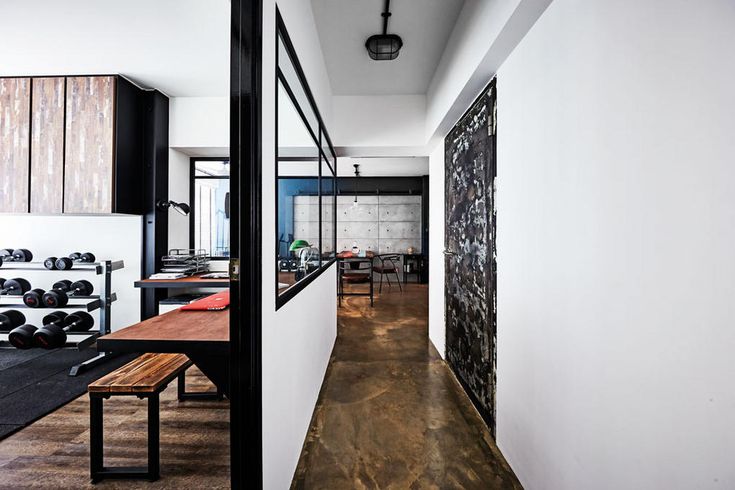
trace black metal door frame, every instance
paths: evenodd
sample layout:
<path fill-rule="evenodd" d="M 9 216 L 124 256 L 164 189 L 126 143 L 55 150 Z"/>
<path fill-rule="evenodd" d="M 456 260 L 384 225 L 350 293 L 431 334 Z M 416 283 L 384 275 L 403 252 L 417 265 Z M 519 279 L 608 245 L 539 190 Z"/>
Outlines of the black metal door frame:
<path fill-rule="evenodd" d="M 231 0 L 230 135 L 230 205 L 231 295 L 230 318 L 231 483 L 233 488 L 260 489 L 263 484 L 262 445 L 262 381 L 261 377 L 262 277 L 261 259 L 262 255 L 261 129 L 262 39 L 262 0 Z"/>

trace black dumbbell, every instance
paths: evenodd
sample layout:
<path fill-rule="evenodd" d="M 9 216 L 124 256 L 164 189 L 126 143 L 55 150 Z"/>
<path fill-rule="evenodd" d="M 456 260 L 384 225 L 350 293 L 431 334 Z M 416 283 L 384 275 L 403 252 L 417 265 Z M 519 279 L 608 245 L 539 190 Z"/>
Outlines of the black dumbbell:
<path fill-rule="evenodd" d="M 16 348 L 25 350 L 36 346 L 34 338 L 34 334 L 38 331 L 38 328 L 30 324 L 26 324 L 12 330 L 9 334 L 9 342 Z M 64 311 L 57 311 L 45 316 L 42 320 L 44 324 L 62 324 L 67 315 Z"/>
<path fill-rule="evenodd" d="M 58 319 L 58 311 L 54 314 L 48 315 L 43 319 L 44 327 L 35 331 L 33 335 L 33 341 L 34 345 L 47 349 L 52 349 L 62 347 L 65 345 L 67 338 L 67 332 L 80 332 L 90 330 L 94 325 L 94 320 L 91 315 L 83 311 L 79 311 Z"/>
<path fill-rule="evenodd" d="M 5 331 L 11 330 L 21 325 L 25 324 L 26 320 L 25 316 L 20 311 L 14 310 L 9 310 L 0 313 L 0 330 Z"/>
<path fill-rule="evenodd" d="M 19 349 L 29 349 L 35 346 L 34 335 L 38 330 L 38 328 L 30 324 L 26 324 L 12 330 L 9 334 L 8 339 L 13 346 Z M 44 324 L 47 323 L 62 323 L 67 316 L 66 312 L 58 311 L 45 316 L 43 319 Z"/>
<path fill-rule="evenodd" d="M 29 250 L 25 249 L 2 249 L 0 252 L 0 267 L 5 262 L 31 262 L 33 258 L 33 254 Z"/>
<path fill-rule="evenodd" d="M 42 303 L 47 307 L 53 308 L 67 306 L 70 296 L 90 296 L 94 290 L 93 286 L 88 280 L 81 280 L 73 283 L 67 280 L 57 281 L 53 286 L 53 289 L 42 294 Z M 27 299 L 24 295 L 24 301 Z"/>
<path fill-rule="evenodd" d="M 19 296 L 24 294 L 31 289 L 31 285 L 26 279 L 20 278 L 5 280 L 0 291 L 0 295 L 14 295 Z"/>
<path fill-rule="evenodd" d="M 68 270 L 72 268 L 75 262 L 84 263 L 93 263 L 97 260 L 93 253 L 88 252 L 81 254 L 79 252 L 75 252 L 66 257 L 62 257 L 57 259 L 53 257 L 49 257 L 44 263 L 45 267 L 49 269 L 54 269 L 49 266 L 52 260 L 56 270 Z"/>

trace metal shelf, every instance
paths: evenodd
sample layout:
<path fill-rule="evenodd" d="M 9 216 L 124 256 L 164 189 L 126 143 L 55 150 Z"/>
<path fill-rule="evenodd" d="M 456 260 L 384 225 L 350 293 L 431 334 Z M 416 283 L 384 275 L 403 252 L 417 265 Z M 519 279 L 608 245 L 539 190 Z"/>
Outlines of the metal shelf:
<path fill-rule="evenodd" d="M 69 305 L 54 307 L 32 308 L 22 303 L 18 304 L 8 303 L 7 304 L 0 302 L 0 309 L 25 309 L 43 311 L 48 311 L 64 309 L 84 309 L 88 312 L 94 311 L 102 307 L 103 303 L 100 299 L 100 295 L 95 295 L 91 296 L 73 296 L 69 298 Z M 109 298 L 109 303 L 117 301 L 117 297 L 116 293 L 112 293 Z M 85 303 L 72 303 L 73 300 L 92 300 Z M 19 297 L 21 296 L 0 296 L 2 299 Z"/>
<path fill-rule="evenodd" d="M 76 349 L 81 351 L 89 347 L 95 343 L 97 338 L 100 336 L 98 332 L 94 331 L 89 331 L 85 332 L 67 332 L 67 341 L 62 348 L 67 349 Z M 9 348 L 16 349 L 8 342 L 9 333 L 4 331 L 0 333 L 0 348 Z"/>
<path fill-rule="evenodd" d="M 5 270 L 37 271 L 60 272 L 68 273 L 81 272 L 95 272 L 98 276 L 104 272 L 105 262 L 83 263 L 75 264 L 71 269 L 61 270 L 52 270 L 45 267 L 43 262 L 7 262 L 0 265 L 0 271 Z M 114 271 L 124 268 L 124 261 L 110 261 L 109 270 Z"/>

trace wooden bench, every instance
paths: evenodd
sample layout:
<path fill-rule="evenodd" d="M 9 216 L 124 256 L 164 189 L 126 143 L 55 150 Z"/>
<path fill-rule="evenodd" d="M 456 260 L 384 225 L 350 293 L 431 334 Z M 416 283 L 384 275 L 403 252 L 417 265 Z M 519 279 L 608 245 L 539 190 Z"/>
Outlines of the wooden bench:
<path fill-rule="evenodd" d="M 160 477 L 159 425 L 159 394 L 176 378 L 193 364 L 184 354 L 146 353 L 87 386 L 90 397 L 90 467 L 92 482 L 95 483 L 105 478 L 128 479 L 146 478 L 152 482 Z M 148 467 L 125 467 L 105 468 L 103 461 L 103 400 L 114 396 L 135 396 L 148 399 Z"/>

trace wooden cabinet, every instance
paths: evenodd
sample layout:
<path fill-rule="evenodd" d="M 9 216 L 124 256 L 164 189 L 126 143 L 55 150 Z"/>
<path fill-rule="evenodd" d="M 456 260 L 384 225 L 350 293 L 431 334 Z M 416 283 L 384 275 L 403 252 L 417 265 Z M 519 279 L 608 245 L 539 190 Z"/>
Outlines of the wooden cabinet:
<path fill-rule="evenodd" d="M 21 78 L 0 78 L 0 212 L 65 213 L 116 213 L 143 214 L 143 194 L 146 154 L 145 145 L 167 143 L 168 127 L 168 103 L 153 107 L 153 91 L 144 91 L 119 75 Z M 155 159 L 160 160 L 159 152 L 155 152 Z M 160 120 L 162 126 L 151 122 Z"/>
<path fill-rule="evenodd" d="M 31 82 L 30 78 L 0 78 L 0 212 L 27 212 L 29 200 L 30 114 Z"/>
<path fill-rule="evenodd" d="M 30 212 L 35 213 L 61 213 L 63 209 L 64 167 L 64 130 L 65 108 L 65 77 L 60 77 L 33 78 L 32 83 L 33 94 L 31 108 L 32 119 L 31 134 L 31 167 Z"/>
<path fill-rule="evenodd" d="M 65 134 L 66 140 L 64 186 L 64 213 L 113 213 L 114 135 L 115 105 L 115 77 L 67 77 L 66 82 L 66 119 Z"/>

